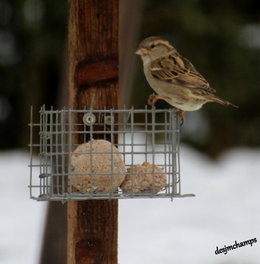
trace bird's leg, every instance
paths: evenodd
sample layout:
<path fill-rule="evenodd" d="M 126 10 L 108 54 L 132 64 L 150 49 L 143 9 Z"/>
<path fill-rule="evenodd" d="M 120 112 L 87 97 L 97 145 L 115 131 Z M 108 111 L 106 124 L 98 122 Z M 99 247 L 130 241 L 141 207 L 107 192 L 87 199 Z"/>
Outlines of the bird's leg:
<path fill-rule="evenodd" d="M 150 95 L 147 102 L 150 106 L 151 105 L 155 104 L 155 103 L 158 99 L 157 100 L 157 95 L 155 95 L 154 93 Z"/>
<path fill-rule="evenodd" d="M 153 93 L 153 94 L 150 95 L 147 102 L 149 105 L 153 105 L 154 104 L 159 100 L 170 100 L 170 99 L 169 97 L 157 95 Z"/>
<path fill-rule="evenodd" d="M 150 95 L 147 102 L 150 105 L 152 105 L 156 103 L 158 99 L 159 100 L 168 100 L 172 99 L 166 96 L 163 96 L 157 95 L 153 93 L 153 94 Z M 183 125 L 184 121 L 184 115 L 185 111 L 182 110 L 174 107 L 172 107 L 178 110 L 178 114 L 181 122 L 180 123 L 181 127 Z"/>
<path fill-rule="evenodd" d="M 181 123 L 180 121 L 180 126 L 182 126 L 184 122 L 184 115 L 185 111 L 178 109 L 178 113 Z"/>
<path fill-rule="evenodd" d="M 180 119 L 180 126 L 182 126 L 184 122 L 184 115 L 185 111 L 182 110 L 175 107 L 172 108 L 175 109 L 178 111 L 178 115 Z"/>

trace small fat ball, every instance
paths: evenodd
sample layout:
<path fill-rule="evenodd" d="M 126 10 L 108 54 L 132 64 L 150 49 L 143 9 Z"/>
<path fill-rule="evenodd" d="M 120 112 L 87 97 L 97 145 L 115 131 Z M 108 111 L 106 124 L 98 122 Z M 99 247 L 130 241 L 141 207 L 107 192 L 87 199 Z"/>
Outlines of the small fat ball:
<path fill-rule="evenodd" d="M 127 169 L 127 173 L 125 179 L 120 187 L 124 193 L 131 193 L 152 192 L 156 192 L 156 193 L 162 190 L 166 186 L 167 182 L 167 177 L 163 169 L 153 164 L 147 163 L 149 162 L 145 162 L 141 165 L 135 165 Z"/>

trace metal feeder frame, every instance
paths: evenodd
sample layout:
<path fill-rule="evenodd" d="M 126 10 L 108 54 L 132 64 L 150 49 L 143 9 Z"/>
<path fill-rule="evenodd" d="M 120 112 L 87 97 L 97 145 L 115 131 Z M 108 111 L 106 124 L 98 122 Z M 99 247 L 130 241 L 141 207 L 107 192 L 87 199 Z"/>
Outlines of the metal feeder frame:
<path fill-rule="evenodd" d="M 161 198 L 169 198 L 193 196 L 193 194 L 181 194 L 180 160 L 179 156 L 180 144 L 180 122 L 176 109 L 156 109 L 155 107 L 142 109 L 120 109 L 122 110 L 110 109 L 98 110 L 90 109 L 74 110 L 65 108 L 61 110 L 46 110 L 43 105 L 39 112 L 39 118 L 38 122 L 34 123 L 33 118 L 33 107 L 31 107 L 30 124 L 30 174 L 30 198 L 41 201 L 62 201 L 73 200 L 106 199 Z M 162 169 L 167 178 L 167 184 L 160 192 L 151 192 L 124 193 L 120 187 L 117 190 L 105 192 L 84 192 L 76 190 L 68 184 L 68 178 L 73 176 L 70 169 L 70 158 L 76 147 L 83 143 L 87 142 L 92 139 L 102 139 L 110 141 L 120 152 L 124 161 L 126 168 L 130 168 L 135 165 L 147 162 L 154 164 Z M 112 178 L 117 176 L 112 174 Z"/>

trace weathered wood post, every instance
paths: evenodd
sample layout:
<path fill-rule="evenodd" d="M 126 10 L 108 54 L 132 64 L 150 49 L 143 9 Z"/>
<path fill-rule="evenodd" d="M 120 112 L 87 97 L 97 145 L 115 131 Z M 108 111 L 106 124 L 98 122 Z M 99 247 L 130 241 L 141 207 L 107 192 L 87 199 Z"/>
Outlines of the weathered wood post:
<path fill-rule="evenodd" d="M 118 46 L 119 8 L 119 0 L 69 0 L 69 31 L 68 38 L 69 44 L 68 48 L 69 56 L 69 74 L 68 81 L 69 107 L 73 109 L 82 109 L 85 107 L 89 108 L 93 95 L 95 95 L 92 105 L 93 109 L 97 109 L 112 108 L 117 109 L 118 105 L 118 61 L 119 57 Z M 118 200 L 90 200 L 86 201 L 69 201 L 67 213 L 68 221 L 67 229 L 68 233 L 67 240 L 67 264 L 95 264 L 100 263 L 113 264 L 117 264 L 118 208 Z"/>

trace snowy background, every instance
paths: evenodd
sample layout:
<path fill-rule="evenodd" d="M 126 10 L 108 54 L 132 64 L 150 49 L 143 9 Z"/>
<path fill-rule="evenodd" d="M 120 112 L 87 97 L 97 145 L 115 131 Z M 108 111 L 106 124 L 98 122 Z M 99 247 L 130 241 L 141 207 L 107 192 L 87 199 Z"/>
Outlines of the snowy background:
<path fill-rule="evenodd" d="M 224 154 L 217 162 L 213 163 L 205 156 L 183 145 L 181 151 L 181 163 L 182 193 L 194 193 L 197 197 L 176 199 L 172 202 L 167 199 L 141 200 L 121 200 L 119 211 L 119 264 L 126 264 L 161 263 L 168 264 L 176 263 L 187 264 L 256 264 L 260 263 L 260 150 L 244 149 L 235 149 Z M 38 264 L 45 217 L 46 203 L 29 200 L 29 191 L 27 187 L 29 178 L 29 170 L 27 166 L 29 162 L 29 154 L 22 152 L 1 152 L 0 157 L 0 206 L 1 214 L 0 237 L 0 264 Z M 232 245 L 235 241 L 240 242 L 257 237 L 258 243 L 234 250 L 224 254 L 215 255 L 216 246 L 221 247 Z"/>

